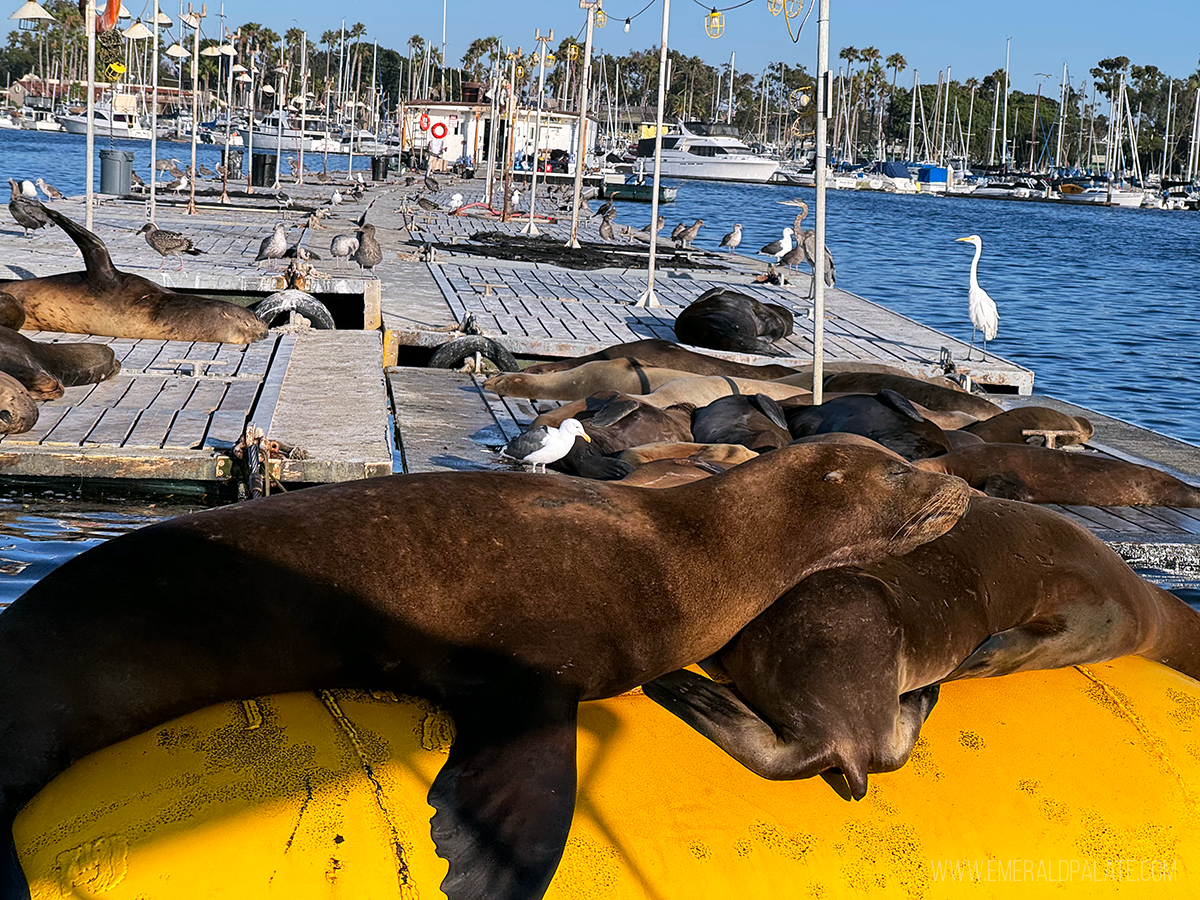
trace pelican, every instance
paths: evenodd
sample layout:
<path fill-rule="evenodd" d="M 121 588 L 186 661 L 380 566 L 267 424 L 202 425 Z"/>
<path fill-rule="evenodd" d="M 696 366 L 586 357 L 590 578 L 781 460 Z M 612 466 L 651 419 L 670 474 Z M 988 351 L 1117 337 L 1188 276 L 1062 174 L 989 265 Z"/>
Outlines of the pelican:
<path fill-rule="evenodd" d="M 777 263 L 780 258 L 793 248 L 792 237 L 795 231 L 791 228 L 784 228 L 782 234 L 781 240 L 771 242 L 760 249 L 759 253 L 764 255 L 773 256 Z"/>
<path fill-rule="evenodd" d="M 988 340 L 994 339 L 997 333 L 999 319 L 996 304 L 988 294 L 979 286 L 977 278 L 977 269 L 982 250 L 982 240 L 977 234 L 956 239 L 956 242 L 964 242 L 974 244 L 975 250 L 970 272 L 969 303 L 969 316 L 973 326 L 971 348 L 968 353 L 968 360 L 973 349 L 976 330 L 981 331 L 983 335 L 983 352 L 986 353 L 986 344 Z"/>

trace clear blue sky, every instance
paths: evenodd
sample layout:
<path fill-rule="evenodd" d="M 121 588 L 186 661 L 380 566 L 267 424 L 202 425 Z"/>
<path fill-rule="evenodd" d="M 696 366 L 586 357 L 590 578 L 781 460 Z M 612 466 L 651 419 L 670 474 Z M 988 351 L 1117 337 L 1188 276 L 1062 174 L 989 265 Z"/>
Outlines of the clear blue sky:
<path fill-rule="evenodd" d="M 1004 65 L 1005 37 L 1012 37 L 1011 73 L 1014 89 L 1034 91 L 1038 72 L 1051 73 L 1044 90 L 1054 93 L 1065 60 L 1076 84 L 1100 58 L 1124 55 L 1139 64 L 1154 64 L 1176 78 L 1195 71 L 1200 57 L 1200 0 L 1147 0 L 1117 3 L 1110 0 L 1012 0 L 986 3 L 964 0 L 831 0 L 831 57 L 836 69 L 836 53 L 843 46 L 876 46 L 884 56 L 899 51 L 910 65 L 899 81 L 911 84 L 913 66 L 920 70 L 921 83 L 936 83 L 937 71 L 951 65 L 953 78 L 981 77 Z M 737 69 L 757 72 L 768 62 L 802 63 L 813 72 L 816 52 L 816 14 L 815 10 L 796 45 L 789 40 L 782 17 L 771 17 L 764 0 L 727 12 L 725 34 L 715 41 L 703 32 L 704 10 L 693 0 L 672 0 L 669 46 L 714 64 L 727 61 L 731 51 L 737 53 Z M 344 5 L 298 0 L 286 4 L 261 0 L 229 0 L 225 8 L 233 24 L 258 20 L 281 32 L 295 24 L 317 34 L 340 25 L 342 14 L 367 26 L 368 37 L 399 50 L 414 33 L 441 43 L 442 3 L 437 0 L 362 0 Z M 584 18 L 576 0 L 447 0 L 447 58 L 456 65 L 472 38 L 495 34 L 530 51 L 536 28 L 554 28 L 556 41 L 580 31 Z M 609 0 L 605 5 L 610 23 L 595 33 L 595 46 L 618 54 L 659 44 L 662 2 L 658 0 L 623 33 L 624 18 L 638 12 L 648 0 Z M 210 18 L 219 4 L 209 3 Z M 724 0 L 719 5 L 730 6 L 737 0 Z M 137 16 L 134 3 L 125 5 Z M 162 3 L 170 12 L 171 0 Z"/>

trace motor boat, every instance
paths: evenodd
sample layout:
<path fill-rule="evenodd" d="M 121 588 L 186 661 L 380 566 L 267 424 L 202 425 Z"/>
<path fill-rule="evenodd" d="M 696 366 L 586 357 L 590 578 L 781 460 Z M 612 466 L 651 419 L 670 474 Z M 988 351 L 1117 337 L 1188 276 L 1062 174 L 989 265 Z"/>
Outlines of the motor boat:
<path fill-rule="evenodd" d="M 757 154 L 738 137 L 735 126 L 715 123 L 679 122 L 677 132 L 662 135 L 661 170 L 662 177 L 708 180 L 764 183 L 771 179 L 779 167 L 778 161 Z M 650 137 L 638 141 L 638 158 L 653 158 L 656 138 Z"/>
<path fill-rule="evenodd" d="M 136 114 L 114 111 L 111 104 L 107 102 L 96 103 L 93 110 L 94 134 L 125 139 L 151 139 L 151 130 L 144 126 Z M 84 112 L 79 114 L 65 114 L 57 116 L 57 120 L 65 131 L 72 134 L 86 134 L 88 115 Z"/>

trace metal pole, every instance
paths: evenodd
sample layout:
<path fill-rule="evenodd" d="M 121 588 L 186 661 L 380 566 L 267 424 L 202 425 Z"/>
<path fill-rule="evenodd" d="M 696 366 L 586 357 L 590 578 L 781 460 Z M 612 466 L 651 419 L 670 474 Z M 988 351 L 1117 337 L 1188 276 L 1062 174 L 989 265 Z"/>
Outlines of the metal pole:
<path fill-rule="evenodd" d="M 729 101 L 727 113 L 727 124 L 731 124 L 732 116 L 734 97 L 735 65 L 735 53 L 731 51 L 729 90 Z"/>
<path fill-rule="evenodd" d="M 87 49 L 88 65 L 87 88 L 86 175 L 85 208 L 85 228 L 92 230 L 94 197 L 94 139 L 95 133 L 94 110 L 96 19 L 95 0 L 87 0 L 85 11 L 85 26 L 87 30 Z"/>
<path fill-rule="evenodd" d="M 1011 38 L 1006 38 L 1006 47 L 1005 86 L 1005 92 L 1003 108 L 1001 162 L 1002 169 L 1007 171 L 1008 167 L 1008 134 L 1007 130 L 1008 112 L 1009 86 L 1009 67 Z"/>
<path fill-rule="evenodd" d="M 507 100 L 507 117 L 506 138 L 501 159 L 503 174 L 503 200 L 501 222 L 508 222 L 510 218 L 512 172 L 515 134 L 516 75 L 517 61 L 523 52 L 519 46 L 515 56 L 509 53 L 510 65 L 510 79 Z"/>
<path fill-rule="evenodd" d="M 485 201 L 489 208 L 493 206 L 493 194 L 495 171 L 495 149 L 497 142 L 497 95 L 499 91 L 499 81 L 497 77 L 497 58 L 494 57 L 489 77 L 490 87 L 490 104 L 488 124 L 489 134 L 486 151 Z"/>
<path fill-rule="evenodd" d="M 280 55 L 276 72 L 277 76 L 276 98 L 277 104 L 277 144 L 276 177 L 273 187 L 278 191 L 280 187 L 283 121 L 285 116 L 285 96 L 286 90 L 284 82 L 284 76 L 286 67 L 283 52 L 283 39 L 280 38 Z"/>
<path fill-rule="evenodd" d="M 250 80 L 247 92 L 248 124 L 247 137 L 246 162 L 247 194 L 253 194 L 252 173 L 253 145 L 254 134 L 256 126 L 255 117 L 256 106 L 255 101 L 254 75 L 256 71 L 255 60 L 257 53 L 257 47 L 254 43 L 249 54 L 249 68 Z"/>
<path fill-rule="evenodd" d="M 580 102 L 578 122 L 578 138 L 575 169 L 571 231 L 567 246 L 576 250 L 580 246 L 577 238 L 584 162 L 588 145 L 587 138 L 587 114 L 594 17 L 595 10 L 601 7 L 601 0 L 580 0 L 580 7 L 587 10 L 587 18 L 584 67 L 580 87 Z"/>
<path fill-rule="evenodd" d="M 537 178 L 539 166 L 538 157 L 544 90 L 546 44 L 553 40 L 553 29 L 550 30 L 548 36 L 542 36 L 537 28 L 534 35 L 540 46 L 540 56 L 538 90 L 538 101 L 535 125 L 533 147 L 533 158 L 530 195 L 529 199 L 530 211 L 528 224 L 522 229 L 521 233 L 536 236 L 540 233 L 534 222 Z"/>
<path fill-rule="evenodd" d="M 198 76 L 199 36 L 200 22 L 206 15 L 206 4 L 202 4 L 201 12 L 197 15 L 189 3 L 189 19 L 188 24 L 194 28 L 192 64 L 191 165 L 189 181 L 189 201 L 186 212 L 193 215 L 196 211 L 195 202 L 195 189 L 197 161 L 198 115 Z"/>
<path fill-rule="evenodd" d="M 829 0 L 820 0 L 818 24 L 818 49 L 817 74 L 819 86 L 816 111 L 815 210 L 815 243 L 813 265 L 814 277 L 813 364 L 812 405 L 821 405 L 823 398 L 823 363 L 825 280 L 826 184 L 827 128 L 831 88 L 831 74 L 828 70 L 829 38 Z"/>
<path fill-rule="evenodd" d="M 918 91 L 918 70 L 914 68 L 914 76 L 912 93 L 910 99 L 910 119 L 909 134 L 907 158 L 909 162 L 915 161 L 915 118 L 917 105 Z"/>
<path fill-rule="evenodd" d="M 650 222 L 651 237 L 649 247 L 647 286 L 646 290 L 634 304 L 639 307 L 660 307 L 654 292 L 655 268 L 658 235 L 655 230 L 658 214 L 661 171 L 661 160 L 663 121 L 667 78 L 668 42 L 668 33 L 670 0 L 663 0 L 662 36 L 661 40 L 654 158 L 653 189 Z"/>
<path fill-rule="evenodd" d="M 300 119 L 300 128 L 301 134 L 298 143 L 298 162 L 299 168 L 296 183 L 303 184 L 304 166 L 304 146 L 307 138 L 306 133 L 307 74 L 307 43 L 306 32 L 302 32 L 301 76 L 300 83 L 301 98 Z"/>
<path fill-rule="evenodd" d="M 155 219 L 156 212 L 157 152 L 157 129 L 158 107 L 159 73 L 159 21 L 160 11 L 159 0 L 154 0 L 154 29 L 152 45 L 153 67 L 153 101 L 151 115 L 151 157 L 149 174 L 151 178 L 150 185 L 150 196 L 149 215 L 152 223 Z"/>
<path fill-rule="evenodd" d="M 441 101 L 447 102 L 445 83 L 445 76 L 446 62 L 445 58 L 446 48 L 446 18 L 447 0 L 443 0 L 443 23 L 441 53 Z"/>
<path fill-rule="evenodd" d="M 222 179 L 222 193 L 220 199 L 220 203 L 228 203 L 227 186 L 229 177 L 230 159 L 229 151 L 232 133 L 233 81 L 233 69 L 236 56 L 236 47 L 234 53 L 225 57 L 226 64 L 228 69 L 227 78 L 227 92 L 225 148 L 223 161 L 225 174 Z M 225 32 L 225 41 L 232 47 L 232 36 L 229 32 Z M 222 22 L 224 21 L 223 4 L 222 6 Z"/>
<path fill-rule="evenodd" d="M 948 118 L 948 108 L 950 91 L 951 75 L 951 68 L 949 65 L 946 70 L 945 87 L 945 94 L 943 100 L 939 156 L 939 163 L 944 166 L 946 163 L 946 137 Z"/>

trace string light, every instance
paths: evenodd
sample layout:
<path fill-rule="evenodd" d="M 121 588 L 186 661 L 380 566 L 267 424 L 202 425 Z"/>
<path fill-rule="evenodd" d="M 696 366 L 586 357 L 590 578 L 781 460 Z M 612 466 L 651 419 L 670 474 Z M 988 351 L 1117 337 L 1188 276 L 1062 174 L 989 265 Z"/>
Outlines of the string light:
<path fill-rule="evenodd" d="M 629 33 L 631 28 L 631 16 L 630 18 L 626 18 L 623 30 L 625 33 Z"/>
<path fill-rule="evenodd" d="M 595 13 L 594 20 L 596 27 L 603 28 L 607 23 L 607 15 L 602 8 Z"/>

